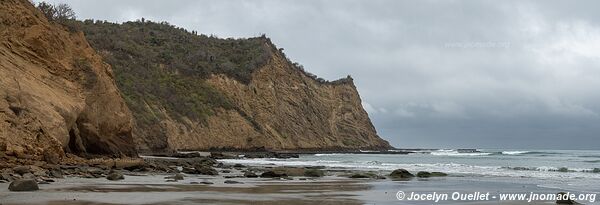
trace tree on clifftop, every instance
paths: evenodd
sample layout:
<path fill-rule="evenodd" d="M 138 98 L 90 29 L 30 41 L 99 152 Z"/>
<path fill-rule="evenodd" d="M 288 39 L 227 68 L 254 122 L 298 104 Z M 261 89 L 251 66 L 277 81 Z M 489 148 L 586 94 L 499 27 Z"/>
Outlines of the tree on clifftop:
<path fill-rule="evenodd" d="M 42 2 L 38 3 L 37 8 L 45 15 L 48 20 L 54 21 L 58 21 L 71 20 L 75 19 L 76 15 L 75 13 L 69 5 L 62 3 L 57 5 L 53 5 L 45 2 Z"/>

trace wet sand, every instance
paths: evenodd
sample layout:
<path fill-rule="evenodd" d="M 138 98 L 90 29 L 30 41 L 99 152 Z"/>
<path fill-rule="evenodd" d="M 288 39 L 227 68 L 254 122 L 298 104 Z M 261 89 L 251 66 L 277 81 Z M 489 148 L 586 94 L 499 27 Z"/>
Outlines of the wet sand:
<path fill-rule="evenodd" d="M 117 182 L 112 182 L 101 179 L 91 179 L 71 178 L 60 180 L 56 183 L 40 185 L 40 190 L 35 192 L 10 192 L 4 191 L 0 192 L 1 201 L 3 205 L 12 204 L 364 204 L 361 200 L 355 198 L 355 192 L 369 189 L 369 185 L 358 181 L 332 177 L 327 177 L 318 180 L 256 179 L 244 178 L 232 179 L 197 177 L 189 177 L 184 180 L 176 182 L 163 182 L 164 174 L 155 176 L 126 176 L 125 180 Z M 224 180 L 234 180 L 244 184 L 225 184 Z M 189 183 L 209 181 L 215 184 L 207 185 Z M 0 189 L 6 190 L 7 184 L 1 184 Z"/>
<path fill-rule="evenodd" d="M 147 205 L 170 204 L 230 204 L 234 205 L 247 204 L 286 204 L 293 205 L 316 204 L 324 205 L 335 204 L 462 204 L 482 205 L 503 204 L 509 205 L 516 204 L 553 204 L 552 201 L 530 203 L 522 202 L 500 202 L 496 199 L 488 201 L 456 201 L 450 200 L 437 202 L 427 201 L 416 201 L 398 200 L 395 195 L 399 191 L 421 193 L 435 192 L 440 193 L 450 193 L 455 192 L 468 193 L 472 192 L 509 193 L 557 193 L 561 190 L 539 187 L 520 178 L 507 178 L 467 177 L 457 176 L 426 178 L 416 178 L 405 181 L 393 181 L 389 179 L 351 179 L 343 176 L 348 170 L 328 169 L 328 176 L 316 178 L 306 177 L 294 177 L 286 179 L 256 178 L 243 178 L 243 169 L 228 169 L 231 173 L 223 173 L 223 169 L 217 168 L 221 173 L 217 176 L 187 174 L 184 180 L 170 182 L 165 178 L 173 174 L 164 174 L 148 173 L 144 174 L 134 173 L 125 174 L 125 180 L 115 181 L 110 181 L 103 178 L 90 178 L 70 177 L 59 179 L 50 184 L 40 184 L 40 190 L 33 192 L 8 192 L 8 183 L 0 184 L 0 205 L 25 205 L 42 204 L 57 205 L 61 204 L 84 205 L 142 204 Z M 224 183 L 227 179 L 242 183 L 234 184 Z M 201 184 L 207 182 L 213 184 Z"/>
<path fill-rule="evenodd" d="M 469 192 L 477 190 L 483 190 L 493 192 L 523 192 L 527 191 L 556 193 L 556 191 L 525 184 L 489 182 L 473 179 L 457 177 L 452 177 L 422 180 L 418 179 L 406 181 L 375 180 L 369 179 L 362 180 L 331 176 L 316 178 L 297 177 L 292 180 L 286 179 L 240 178 L 225 179 L 221 176 L 210 177 L 200 176 L 188 176 L 185 180 L 174 182 L 166 182 L 163 175 L 150 175 L 146 176 L 126 176 L 125 180 L 115 182 L 102 179 L 69 178 L 61 179 L 54 183 L 40 185 L 40 190 L 35 192 L 7 192 L 7 184 L 0 184 L 0 203 L 4 205 L 15 204 L 48 204 L 52 205 L 65 204 L 79 205 L 138 204 L 265 204 L 288 204 L 292 205 L 313 204 L 434 204 L 432 201 L 399 201 L 396 197 L 396 192 L 401 190 L 405 192 Z M 517 202 L 480 201 L 472 202 L 448 200 L 439 202 L 435 204 L 469 204 L 477 205 L 506 204 L 552 204 L 552 202 L 537 202 L 533 203 Z M 224 184 L 225 180 L 235 180 L 244 184 Z M 207 181 L 214 183 L 209 185 L 190 183 Z"/>

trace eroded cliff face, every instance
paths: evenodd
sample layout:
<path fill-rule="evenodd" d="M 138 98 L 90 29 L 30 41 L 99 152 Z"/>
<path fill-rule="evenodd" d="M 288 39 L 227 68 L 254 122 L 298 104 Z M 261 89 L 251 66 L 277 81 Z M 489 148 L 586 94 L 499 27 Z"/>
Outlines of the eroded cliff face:
<path fill-rule="evenodd" d="M 65 155 L 65 151 L 77 154 L 136 155 L 132 135 L 132 120 L 130 112 L 123 100 L 115 84 L 110 66 L 104 62 L 89 45 L 81 32 L 71 33 L 61 26 L 50 22 L 26 0 L 1 0 L 0 6 L 0 153 L 21 158 L 39 160 L 50 157 L 53 161 Z"/>
<path fill-rule="evenodd" d="M 351 78 L 330 82 L 322 81 L 303 71 L 299 65 L 291 63 L 271 42 L 266 36 L 242 39 L 221 39 L 211 36 L 199 35 L 166 23 L 158 23 L 143 20 L 118 24 L 102 21 L 85 20 L 79 24 L 91 44 L 114 69 L 117 84 L 134 116 L 134 138 L 139 149 L 146 152 L 178 150 L 239 149 L 251 150 L 263 148 L 273 150 L 334 150 L 385 149 L 390 148 L 389 144 L 377 136 L 376 132 L 361 104 L 362 103 Z"/>
<path fill-rule="evenodd" d="M 166 131 L 167 142 L 170 148 L 192 150 L 197 149 L 224 148 L 245 149 L 264 148 L 274 150 L 345 150 L 368 149 L 387 149 L 391 148 L 388 142 L 379 137 L 366 112 L 362 107 L 360 98 L 351 78 L 344 79 L 335 83 L 324 83 L 318 82 L 292 66 L 281 53 L 274 49 L 271 58 L 267 63 L 252 74 L 252 81 L 247 85 L 222 74 L 212 75 L 207 82 L 228 97 L 233 103 L 235 108 L 230 110 L 219 109 L 214 115 L 210 116 L 207 123 L 179 122 L 169 119 L 163 121 Z M 271 45 L 264 45 L 270 47 L 275 47 Z"/>

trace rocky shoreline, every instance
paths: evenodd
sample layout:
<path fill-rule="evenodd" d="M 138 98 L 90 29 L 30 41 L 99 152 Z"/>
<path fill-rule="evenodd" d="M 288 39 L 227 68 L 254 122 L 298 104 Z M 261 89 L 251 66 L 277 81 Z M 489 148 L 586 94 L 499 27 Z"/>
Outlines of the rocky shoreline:
<path fill-rule="evenodd" d="M 401 180 L 417 177 L 446 176 L 444 173 L 432 173 L 420 172 L 415 175 L 405 170 L 400 169 L 390 173 L 367 172 L 354 170 L 331 169 L 320 166 L 292 167 L 284 166 L 250 166 L 239 164 L 224 164 L 217 160 L 221 159 L 258 158 L 299 158 L 298 154 L 293 153 L 259 152 L 242 153 L 238 152 L 189 152 L 185 153 L 179 153 L 161 154 L 136 158 L 99 158 L 85 159 L 74 156 L 70 156 L 61 162 L 52 164 L 53 161 L 30 161 L 13 158 L 9 158 L 2 164 L 0 174 L 0 183 L 11 183 L 10 191 L 33 191 L 38 189 L 36 184 L 51 184 L 58 178 L 70 177 L 89 178 L 105 178 L 109 180 L 121 180 L 128 176 L 155 175 L 169 175 L 165 178 L 165 182 L 172 182 L 184 179 L 188 175 L 200 175 L 215 176 L 229 179 L 225 183 L 237 184 L 236 178 L 274 178 L 290 180 L 305 180 L 309 178 L 316 178 L 326 176 L 334 176 L 355 179 L 363 178 Z"/>
<path fill-rule="evenodd" d="M 249 194 L 260 197 L 263 192 L 278 195 L 269 199 L 274 201 L 289 200 L 285 197 L 303 197 L 310 196 L 310 189 L 324 189 L 320 193 L 331 192 L 345 197 L 334 199 L 332 203 L 362 204 L 361 200 L 352 199 L 351 195 L 343 195 L 348 192 L 377 201 L 369 195 L 379 193 L 371 191 L 373 185 L 390 189 L 386 183 L 408 183 L 417 184 L 458 180 L 463 177 L 448 177 L 447 173 L 419 171 L 411 172 L 404 169 L 397 169 L 390 172 L 357 170 L 320 166 L 277 166 L 273 164 L 253 165 L 230 163 L 223 163 L 220 159 L 245 159 L 277 156 L 283 158 L 300 157 L 293 154 L 279 155 L 272 152 L 249 153 L 233 152 L 186 152 L 181 153 L 162 154 L 132 158 L 95 158 L 85 159 L 70 155 L 59 163 L 55 164 L 44 161 L 25 161 L 13 159 L 3 162 L 0 172 L 0 187 L 6 187 L 0 190 L 0 195 L 11 196 L 12 201 L 18 201 L 25 197 L 42 196 L 42 199 L 17 204 L 37 204 L 40 200 L 49 204 L 93 204 L 102 200 L 96 193 L 127 193 L 132 195 L 166 191 L 178 193 L 174 200 L 184 200 L 187 195 L 194 195 L 197 200 L 213 200 L 217 203 L 231 202 L 228 195 Z M 71 201 L 64 199 L 53 201 L 72 191 L 79 193 L 88 193 L 84 198 L 73 197 Z M 288 201 L 292 204 L 312 204 L 315 199 L 300 201 Z M 242 204 L 253 204 L 257 199 L 246 199 L 238 202 Z M 289 194 L 286 190 L 307 192 L 307 194 Z M 7 162 L 26 162 L 26 164 L 8 166 Z M 220 198 L 209 195 L 212 191 L 222 194 Z M 557 204 L 574 204 L 573 200 L 567 203 L 561 202 Z M 383 193 L 388 197 L 389 189 Z M 325 197 L 317 200 L 330 200 Z M 261 190 L 255 193 L 255 189 Z"/>

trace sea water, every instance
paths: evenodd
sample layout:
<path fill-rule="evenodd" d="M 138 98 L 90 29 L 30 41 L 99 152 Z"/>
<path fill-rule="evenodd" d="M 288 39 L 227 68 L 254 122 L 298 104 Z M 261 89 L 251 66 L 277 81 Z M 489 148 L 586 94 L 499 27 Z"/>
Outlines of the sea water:
<path fill-rule="evenodd" d="M 415 173 L 419 171 L 434 171 L 447 173 L 452 177 L 467 177 L 480 180 L 505 181 L 509 180 L 536 184 L 540 187 L 544 187 L 557 189 L 600 193 L 600 151 L 580 150 L 478 150 L 478 152 L 466 153 L 451 149 L 441 149 L 437 150 L 423 150 L 408 154 L 347 154 L 343 153 L 323 154 L 301 154 L 299 158 L 285 159 L 266 158 L 260 159 L 232 159 L 222 160 L 223 162 L 262 165 L 291 166 L 323 166 L 336 169 L 375 171 L 383 173 L 388 173 L 394 169 L 403 168 Z"/>

